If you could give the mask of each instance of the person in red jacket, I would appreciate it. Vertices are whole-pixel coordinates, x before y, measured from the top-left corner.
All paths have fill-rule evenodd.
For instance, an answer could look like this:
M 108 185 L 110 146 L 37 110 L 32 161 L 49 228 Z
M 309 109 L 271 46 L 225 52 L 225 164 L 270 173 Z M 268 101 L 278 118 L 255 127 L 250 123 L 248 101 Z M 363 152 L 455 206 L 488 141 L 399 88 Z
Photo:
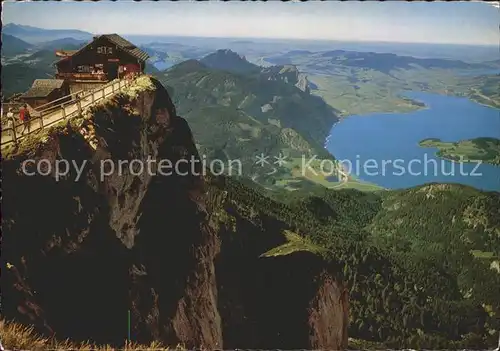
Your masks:
M 25 132 L 27 128 L 29 134 L 30 130 L 30 114 L 28 109 L 27 104 L 23 104 L 25 105 L 20 109 L 20 119 L 22 124 L 23 122 L 24 127 L 21 133 L 23 135 Z

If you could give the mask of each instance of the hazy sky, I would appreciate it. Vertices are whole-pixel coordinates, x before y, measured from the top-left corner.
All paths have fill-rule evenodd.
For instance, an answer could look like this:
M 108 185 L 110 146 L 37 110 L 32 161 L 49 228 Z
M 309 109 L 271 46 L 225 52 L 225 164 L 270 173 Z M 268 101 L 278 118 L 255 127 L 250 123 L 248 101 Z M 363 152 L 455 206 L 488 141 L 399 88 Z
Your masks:
M 185 1 L 135 2 L 122 0 L 115 2 L 15 2 L 3 3 L 3 23 L 15 23 L 46 28 L 79 29 L 95 33 L 141 34 L 228 37 L 248 37 L 322 39 L 354 41 L 384 41 L 499 45 L 500 10 L 497 3 L 489 4 L 477 2 L 352 2 L 318 1 L 282 3 L 273 1 L 263 2 L 195 2 Z

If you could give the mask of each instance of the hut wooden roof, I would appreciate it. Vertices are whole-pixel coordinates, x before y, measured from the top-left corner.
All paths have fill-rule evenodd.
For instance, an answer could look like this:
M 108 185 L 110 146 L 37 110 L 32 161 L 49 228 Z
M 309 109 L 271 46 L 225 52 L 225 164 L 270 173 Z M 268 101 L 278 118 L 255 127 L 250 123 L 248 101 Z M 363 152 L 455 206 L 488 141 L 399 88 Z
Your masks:
M 65 81 L 61 79 L 36 79 L 33 83 L 31 88 L 27 92 L 22 95 L 23 98 L 29 97 L 30 98 L 39 98 L 48 96 L 51 92 L 62 87 Z
M 78 50 L 59 50 L 55 55 L 62 57 L 61 61 L 68 57 L 75 55 L 96 40 L 103 37 L 114 44 L 122 50 L 127 53 L 142 61 L 146 61 L 149 57 L 147 53 L 117 34 L 102 34 L 104 35 L 95 36 L 92 42 L 88 43 Z
M 149 55 L 145 52 L 137 47 L 133 44 L 122 37 L 116 34 L 106 34 L 101 37 L 105 37 L 123 50 L 133 56 L 142 61 L 146 61 L 149 57 Z

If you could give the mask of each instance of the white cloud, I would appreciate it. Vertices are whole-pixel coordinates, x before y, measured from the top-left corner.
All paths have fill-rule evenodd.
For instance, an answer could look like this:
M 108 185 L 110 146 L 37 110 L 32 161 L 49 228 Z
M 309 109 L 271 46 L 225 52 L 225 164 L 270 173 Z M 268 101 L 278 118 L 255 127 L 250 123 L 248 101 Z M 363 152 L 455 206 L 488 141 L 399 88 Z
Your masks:
M 493 7 L 500 8 L 500 1 L 486 1 L 476 0 L 472 0 L 472 2 L 478 2 L 493 6 Z

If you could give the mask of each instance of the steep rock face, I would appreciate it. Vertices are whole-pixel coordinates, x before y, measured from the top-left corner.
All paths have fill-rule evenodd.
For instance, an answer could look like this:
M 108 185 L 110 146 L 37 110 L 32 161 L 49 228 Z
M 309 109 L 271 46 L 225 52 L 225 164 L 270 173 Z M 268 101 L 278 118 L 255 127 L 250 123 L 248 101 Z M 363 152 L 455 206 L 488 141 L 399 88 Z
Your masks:
M 282 245 L 287 241 L 282 233 L 286 225 L 249 205 L 239 201 L 225 191 L 218 192 L 218 181 L 210 182 L 208 204 L 217 228 L 222 242 L 221 251 L 216 260 L 217 281 L 219 296 L 219 311 L 221 315 L 225 348 L 232 349 L 242 348 L 257 349 L 308 349 L 341 350 L 347 347 L 348 304 L 346 290 L 343 284 L 336 276 L 338 269 L 316 254 L 305 251 L 299 251 L 284 255 L 269 257 L 262 255 L 269 250 Z
M 3 301 L 3 316 L 34 324 L 44 331 L 77 340 L 89 339 L 101 343 L 121 343 L 127 338 L 127 313 L 131 310 L 132 322 L 131 334 L 135 340 L 147 342 L 156 339 L 171 344 L 182 343 L 192 347 L 202 345 L 211 348 L 222 345 L 216 305 L 216 291 L 213 261 L 219 247 L 214 231 L 207 225 L 201 176 L 153 175 L 153 171 L 140 172 L 125 165 L 119 170 L 118 161 L 135 160 L 135 167 L 141 162 L 147 166 L 147 160 L 169 159 L 174 165 L 177 160 L 198 157 L 187 122 L 175 115 L 175 110 L 166 91 L 156 81 L 150 81 L 150 87 L 132 97 L 120 96 L 93 111 L 91 117 L 82 123 L 92 125 L 99 144 L 95 152 L 79 133 L 75 123 L 52 131 L 44 144 L 27 154 L 19 153 L 4 162 L 4 196 L 3 225 L 4 263 L 9 265 Z M 55 174 L 27 176 L 20 172 L 21 162 L 30 157 L 43 166 L 53 168 L 58 160 L 74 161 L 79 166 L 87 162 L 78 181 L 74 169 L 63 179 L 56 181 Z M 28 171 L 36 171 L 32 164 Z
M 156 339 L 170 345 L 181 343 L 190 348 L 298 348 L 341 349 L 346 347 L 347 301 L 344 287 L 333 275 L 334 269 L 313 253 L 301 252 L 281 257 L 260 257 L 264 252 L 284 243 L 283 223 L 269 217 L 258 223 L 250 221 L 253 211 L 225 199 L 224 192 L 207 185 L 201 175 L 201 162 L 176 162 L 199 158 L 190 130 L 185 120 L 178 116 L 167 92 L 157 81 L 147 78 L 143 87 L 136 87 L 92 110 L 88 118 L 74 120 L 35 140 L 27 140 L 23 148 L 10 153 L 3 163 L 3 194 L 2 225 L 3 231 L 2 274 L 2 299 L 3 317 L 34 325 L 38 331 L 77 341 L 85 340 L 121 345 L 127 337 L 127 319 L 130 312 L 132 340 L 145 343 Z M 53 168 L 61 159 L 72 162 L 68 174 L 57 179 Z M 168 160 L 180 169 L 169 175 L 158 174 L 160 160 Z M 47 175 L 27 175 L 22 172 L 23 160 L 34 160 L 25 170 L 34 172 L 47 171 Z M 220 216 L 235 219 L 236 234 Z M 85 138 L 78 132 L 85 127 L 91 138 Z M 73 166 L 84 166 L 79 174 Z M 141 173 L 139 163 L 146 167 Z
M 230 348 L 275 349 L 303 349 L 342 350 L 347 344 L 347 301 L 343 286 L 332 277 L 321 260 L 309 253 L 299 252 L 285 256 L 269 258 L 257 258 L 253 260 L 237 261 L 231 258 L 232 270 L 224 269 L 228 262 L 221 258 L 216 267 L 219 272 L 218 277 L 222 304 L 232 301 L 228 307 L 220 311 L 224 323 L 223 330 L 225 345 Z
M 280 80 L 284 82 L 295 86 L 304 92 L 310 93 L 309 83 L 307 79 L 307 74 L 299 72 L 296 66 L 288 64 L 289 65 L 280 65 L 262 68 L 261 74 L 269 80 Z

